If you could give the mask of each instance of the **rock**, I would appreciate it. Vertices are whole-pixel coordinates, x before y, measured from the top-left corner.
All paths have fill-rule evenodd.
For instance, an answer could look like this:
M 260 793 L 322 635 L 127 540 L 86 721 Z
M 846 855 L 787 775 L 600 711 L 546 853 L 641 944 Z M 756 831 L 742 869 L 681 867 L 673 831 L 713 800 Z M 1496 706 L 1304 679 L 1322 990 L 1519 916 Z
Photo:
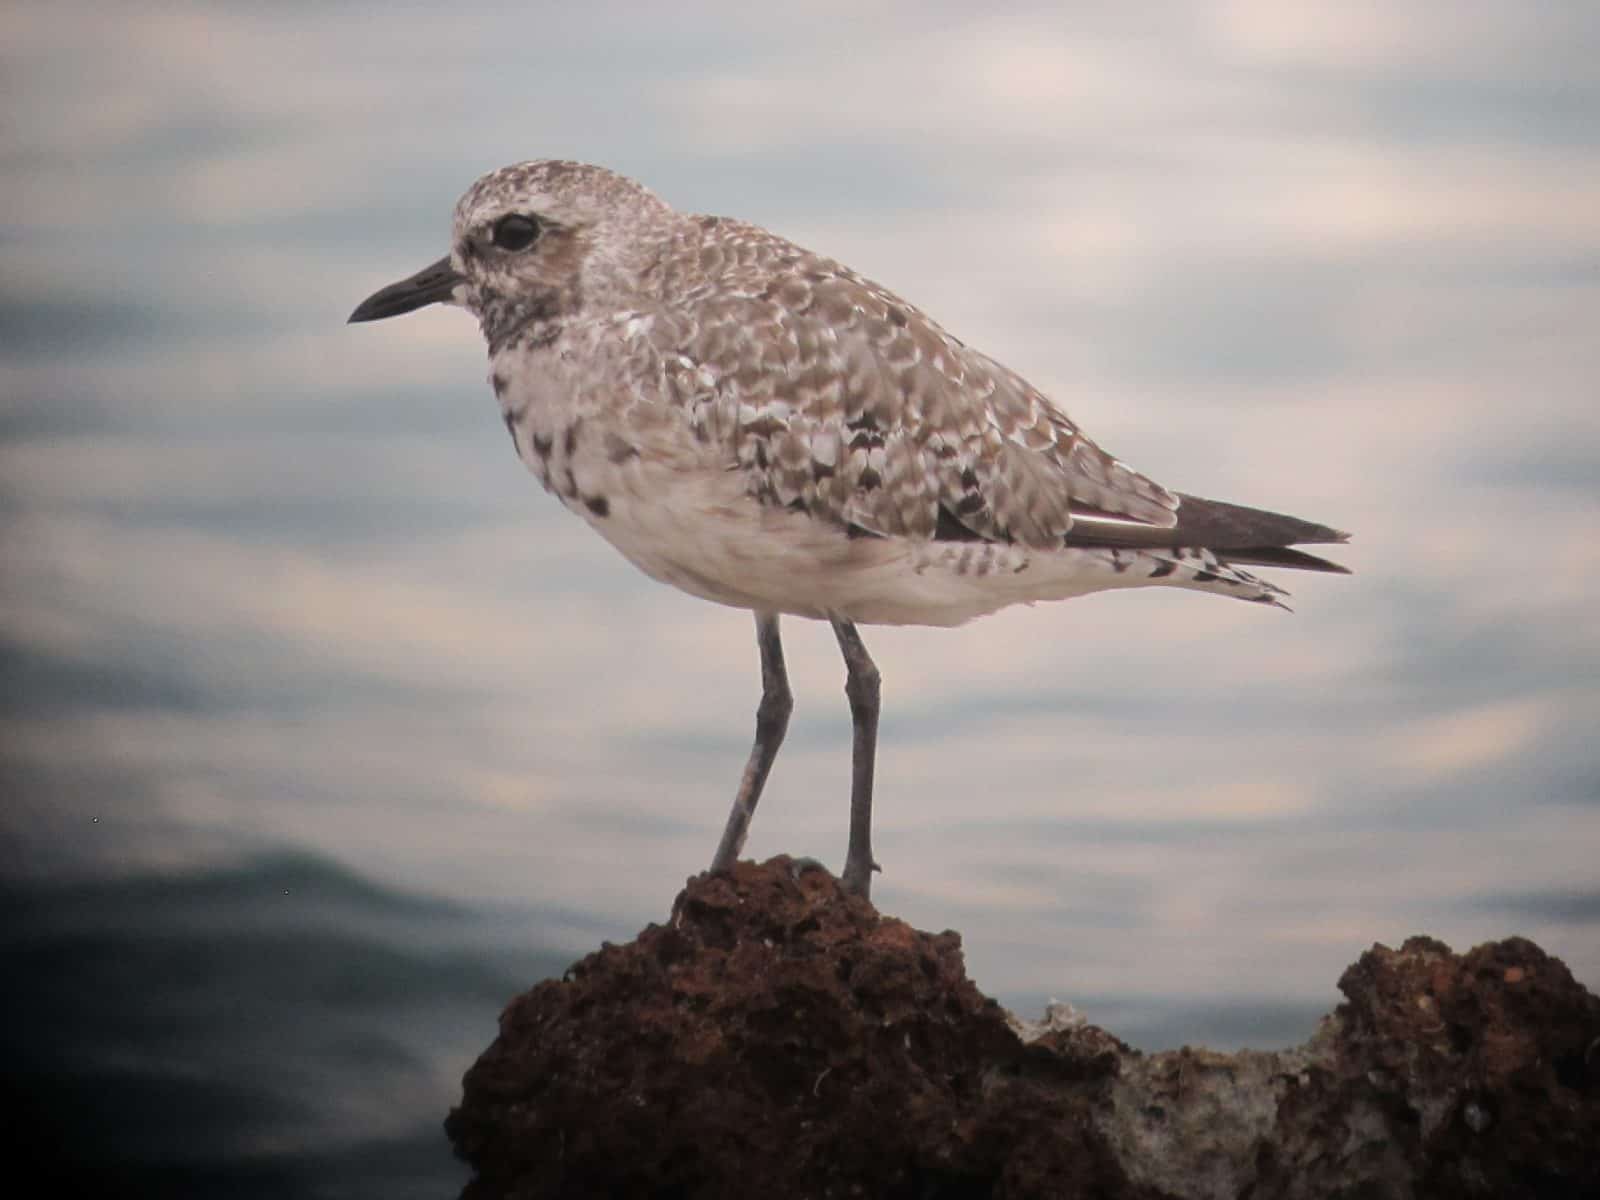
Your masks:
M 665 926 L 652 925 L 626 946 L 609 945 L 511 1002 L 495 1041 L 466 1076 L 463 1101 L 446 1122 L 454 1147 L 476 1172 L 463 1197 L 920 1197 L 1052 1198 L 1600 1196 L 1600 1002 L 1534 944 L 1516 938 L 1457 956 L 1439 942 L 1413 937 L 1397 952 L 1375 945 L 1339 982 L 1347 999 L 1304 1046 L 1284 1051 L 1136 1053 L 1103 1029 L 1059 1014 L 1025 1032 L 966 978 L 958 934 L 923 934 L 842 892 L 833 876 L 782 857 L 689 881 Z

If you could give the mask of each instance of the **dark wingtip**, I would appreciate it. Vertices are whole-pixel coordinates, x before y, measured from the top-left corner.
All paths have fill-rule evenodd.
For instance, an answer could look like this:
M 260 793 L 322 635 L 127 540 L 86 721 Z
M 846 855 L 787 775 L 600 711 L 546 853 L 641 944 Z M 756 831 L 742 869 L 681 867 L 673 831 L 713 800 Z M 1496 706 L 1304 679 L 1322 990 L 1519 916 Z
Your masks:
M 1317 544 L 1345 544 L 1349 542 L 1352 535 L 1348 532 L 1324 526 L 1314 526 L 1314 534 L 1297 538 L 1297 542 Z
M 1188 544 L 1204 545 L 1217 550 L 1239 547 L 1286 546 L 1300 543 L 1335 544 L 1347 542 L 1351 535 L 1347 532 L 1317 523 L 1275 512 L 1180 493 L 1177 533 Z
M 1349 575 L 1353 573 L 1350 568 L 1327 559 L 1288 547 L 1265 546 L 1222 549 L 1215 551 L 1224 562 L 1260 566 L 1280 567 Z

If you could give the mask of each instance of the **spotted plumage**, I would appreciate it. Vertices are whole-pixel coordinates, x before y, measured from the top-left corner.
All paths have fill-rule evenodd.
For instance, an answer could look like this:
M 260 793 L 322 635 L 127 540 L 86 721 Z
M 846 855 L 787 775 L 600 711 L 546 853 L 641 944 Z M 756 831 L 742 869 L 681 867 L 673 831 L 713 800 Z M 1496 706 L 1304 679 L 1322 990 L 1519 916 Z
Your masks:
M 1326 526 L 1171 491 L 1102 450 L 1026 379 L 954 337 L 916 307 L 838 263 L 743 221 L 678 213 L 637 183 L 597 166 L 539 160 L 481 177 L 457 203 L 450 255 L 362 304 L 352 320 L 378 319 L 438 301 L 465 306 L 477 316 L 490 350 L 490 382 L 517 453 L 542 484 L 649 575 L 697 595 L 756 612 L 765 690 L 762 710 L 788 710 L 776 621 L 782 613 L 831 621 L 849 667 L 858 741 L 846 883 L 865 893 L 873 866 L 867 838 L 877 678 L 854 623 L 953 625 L 1004 606 L 1140 585 L 1180 586 L 1275 605 L 1282 590 L 1243 569 L 1258 564 L 1335 571 L 1340 567 L 1291 547 L 1346 538 Z M 767 722 L 759 736 L 714 867 L 730 865 L 783 731 Z

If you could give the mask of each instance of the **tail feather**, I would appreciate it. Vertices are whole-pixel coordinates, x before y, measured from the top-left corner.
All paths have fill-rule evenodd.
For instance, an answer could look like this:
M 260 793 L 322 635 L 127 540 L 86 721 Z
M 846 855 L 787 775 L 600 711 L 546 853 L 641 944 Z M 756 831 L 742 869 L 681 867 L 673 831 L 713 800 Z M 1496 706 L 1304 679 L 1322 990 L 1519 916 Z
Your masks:
M 1253 547 L 1235 550 L 1231 549 L 1218 550 L 1218 557 L 1226 562 L 1265 566 L 1274 566 L 1332 573 L 1351 574 L 1350 568 L 1324 558 L 1286 547 Z
M 1246 571 L 1206 547 L 1180 547 L 1164 549 L 1138 550 L 1111 549 L 1100 552 L 1109 554 L 1114 563 L 1138 563 L 1146 569 L 1142 573 L 1145 580 L 1204 591 L 1250 601 L 1287 608 L 1279 598 L 1288 594 L 1284 589 Z
M 1330 527 L 1277 513 L 1179 493 L 1175 525 L 1163 528 L 1095 512 L 1075 513 L 1075 523 L 1064 540 L 1065 545 L 1157 550 L 1179 547 L 1203 547 L 1224 562 L 1286 567 L 1347 574 L 1349 569 L 1326 559 L 1289 548 L 1297 544 L 1336 544 L 1348 541 L 1348 534 Z

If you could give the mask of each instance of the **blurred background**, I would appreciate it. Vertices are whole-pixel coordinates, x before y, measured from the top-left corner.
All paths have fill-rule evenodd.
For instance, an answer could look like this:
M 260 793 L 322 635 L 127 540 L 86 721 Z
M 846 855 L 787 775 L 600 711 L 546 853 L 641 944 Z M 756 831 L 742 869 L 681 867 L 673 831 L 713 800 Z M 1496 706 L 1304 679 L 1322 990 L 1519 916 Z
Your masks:
M 886 684 L 878 789 L 879 906 L 925 929 L 960 929 L 977 984 L 1026 1017 L 1057 996 L 1142 1048 L 1294 1044 L 1337 1002 L 1337 975 L 1367 946 L 1424 931 L 1456 946 L 1523 933 L 1600 983 L 1600 486 L 1600 10 L 1582 1 L 1218 2 L 1055 6 L 887 5 L 9 5 L 0 14 L 0 667 L 3 731 L 0 920 L 7 1086 L 27 1100 L 13 1142 L 138 1195 L 448 1196 L 463 1182 L 438 1125 L 513 993 L 657 919 L 710 855 L 748 746 L 759 683 L 751 620 L 650 583 L 544 494 L 511 453 L 471 318 L 442 308 L 370 327 L 344 326 L 356 301 L 446 252 L 454 199 L 481 172 L 524 157 L 575 156 L 635 175 L 677 206 L 759 221 L 886 284 L 1042 387 L 1112 452 L 1172 486 L 1349 528 L 1352 578 L 1289 576 L 1295 615 L 1177 591 L 1112 594 L 1002 614 L 954 631 L 866 630 Z M 797 712 L 746 852 L 843 859 L 850 725 L 830 632 L 786 624 Z

